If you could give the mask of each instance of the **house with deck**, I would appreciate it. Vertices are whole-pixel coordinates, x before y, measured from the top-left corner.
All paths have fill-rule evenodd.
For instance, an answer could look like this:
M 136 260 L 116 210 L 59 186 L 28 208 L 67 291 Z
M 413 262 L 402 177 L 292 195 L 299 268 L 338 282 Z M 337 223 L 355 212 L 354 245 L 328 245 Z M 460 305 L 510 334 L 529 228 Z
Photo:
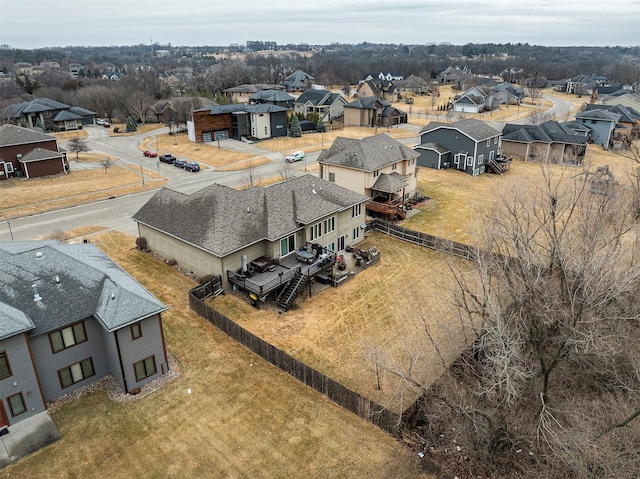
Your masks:
M 364 237 L 365 210 L 366 196 L 312 175 L 304 175 L 265 187 L 255 186 L 241 191 L 218 184 L 213 184 L 191 194 L 182 193 L 166 188 L 161 189 L 132 217 L 138 224 L 139 235 L 146 238 L 150 249 L 164 257 L 173 259 L 184 268 L 200 276 L 221 275 L 223 289 L 238 288 L 248 291 L 262 299 L 285 286 L 302 271 L 306 277 L 320 272 L 335 263 L 336 253 L 359 243 Z
M 436 169 L 454 168 L 472 175 L 477 176 L 485 172 L 488 164 L 493 163 L 500 155 L 499 145 L 501 133 L 487 123 L 479 120 L 471 119 L 465 119 L 453 123 L 431 122 L 420 131 L 419 143 L 413 148 L 419 153 L 418 165 Z
M 0 392 L 0 436 L 17 431 L 21 422 L 46 411 L 48 402 L 108 375 L 112 376 L 125 393 L 135 393 L 145 384 L 167 372 L 168 366 L 161 316 L 166 307 L 95 246 L 87 243 L 66 245 L 48 239 L 46 241 L 0 242 Z
M 318 159 L 320 178 L 352 190 L 370 198 L 365 207 L 369 213 L 387 215 L 396 219 L 405 217 L 405 202 L 416 194 L 418 168 L 416 160 L 420 154 L 384 133 L 361 139 L 338 137 L 329 149 L 323 150 Z
M 336 118 L 342 117 L 344 113 L 344 107 L 348 102 L 344 97 L 336 93 L 326 90 L 308 89 L 299 96 L 293 103 L 295 112 L 306 115 L 311 114 L 317 114 L 326 124 Z

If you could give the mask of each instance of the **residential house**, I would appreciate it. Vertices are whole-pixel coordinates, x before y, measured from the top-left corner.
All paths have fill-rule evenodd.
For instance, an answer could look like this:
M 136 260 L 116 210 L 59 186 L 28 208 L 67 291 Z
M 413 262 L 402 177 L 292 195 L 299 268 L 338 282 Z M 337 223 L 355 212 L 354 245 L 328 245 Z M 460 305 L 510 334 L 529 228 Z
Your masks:
M 487 163 L 494 161 L 500 154 L 499 146 L 500 132 L 485 122 L 473 119 L 465 119 L 453 123 L 431 122 L 420 131 L 419 143 L 413 148 L 419 153 L 418 165 L 436 169 L 454 168 L 475 176 L 485 172 Z
M 594 143 L 607 147 L 609 146 L 612 134 L 621 115 L 605 110 L 585 110 L 575 115 L 576 121 L 582 123 L 590 128 L 589 138 Z
M 473 74 L 471 72 L 466 66 L 461 68 L 450 66 L 444 70 L 437 75 L 438 81 L 443 84 L 449 84 L 453 85 L 458 89 L 462 90 L 467 83 L 473 78 Z
M 291 109 L 294 104 L 295 98 L 287 93 L 287 92 L 280 89 L 272 89 L 270 90 L 260 90 L 250 96 L 249 101 L 250 104 L 257 104 L 266 103 Z
M 483 85 L 477 85 L 470 88 L 463 93 L 455 97 L 453 104 L 454 111 L 470 113 L 480 113 L 484 111 L 490 111 L 497 108 L 502 104 L 512 105 L 518 105 L 522 96 L 522 91 L 515 88 L 511 85 L 507 83 L 490 85 L 486 83 Z
M 165 257 L 175 259 L 182 267 L 199 275 L 222 275 L 224 288 L 232 287 L 230 280 L 243 265 L 243 256 L 250 261 L 265 256 L 282 260 L 293 255 L 308 243 L 316 243 L 333 252 L 343 251 L 346 247 L 358 244 L 363 238 L 362 225 L 365 221 L 365 196 L 311 175 L 304 175 L 265 187 L 258 186 L 239 190 L 215 183 L 194 193 L 187 194 L 164 188 L 157 192 L 132 218 L 138 223 L 139 235 L 146 238 L 150 249 Z
M 197 143 L 216 141 L 231 138 L 239 140 L 243 137 L 251 137 L 259 139 L 287 136 L 287 108 L 264 103 L 253 105 L 237 104 L 223 105 L 216 105 L 206 108 L 193 111 L 193 122 L 187 127 L 191 129 L 190 138 Z
M 393 106 L 389 102 L 370 96 L 368 97 L 361 97 L 354 101 L 344 105 L 344 126 L 360 126 L 383 127 L 389 127 L 403 123 L 407 123 L 407 114 L 401 110 Z
M 62 244 L 49 240 L 0 243 L 0 347 L 0 429 L 10 433 L 21 422 L 45 411 L 49 402 L 110 374 L 123 391 L 129 393 L 169 371 L 160 314 L 167 308 L 95 246 L 91 244 Z
M 429 83 L 421 77 L 412 74 L 405 79 L 397 80 L 393 82 L 395 86 L 399 92 L 408 92 L 420 94 L 425 94 L 429 93 Z
M 538 161 L 549 161 L 557 163 L 568 162 L 576 164 L 582 164 L 586 150 L 587 137 L 574 131 L 571 127 L 554 121 L 548 121 L 540 125 L 526 125 L 507 123 L 502 131 L 501 148 L 502 154 L 519 158 L 525 161 L 531 160 Z
M 172 97 L 167 99 L 159 100 L 149 107 L 149 111 L 147 115 L 154 121 L 158 123 L 169 120 L 179 123 L 185 123 L 191 119 L 192 115 L 192 110 L 216 105 L 216 103 L 205 97 Z
M 297 92 L 304 91 L 312 86 L 313 82 L 315 78 L 307 73 L 301 70 L 297 70 L 285 78 L 280 82 L 280 85 L 284 86 L 288 92 Z
M 327 90 L 308 89 L 299 96 L 294 102 L 294 112 L 306 115 L 311 114 L 317 114 L 325 123 L 329 123 L 334 119 L 344 116 L 344 106 L 348 103 L 346 99 L 340 95 Z
M 68 65 L 68 70 L 72 77 L 76 78 L 81 75 L 81 72 L 85 72 L 85 68 L 84 65 L 76 63 L 72 63 Z
M 44 131 L 66 131 L 82 129 L 83 125 L 94 124 L 96 113 L 80 107 L 74 107 L 46 98 L 37 98 L 33 100 L 12 105 L 6 108 L 2 112 L 2 117 L 7 120 L 12 124 L 29 128 L 40 128 Z
M 14 125 L 1 125 L 0 130 L 0 180 L 5 180 L 11 177 L 21 177 L 32 178 L 68 172 L 68 163 L 66 153 L 60 151 L 56 138 L 38 131 Z
M 397 71 L 381 71 L 377 76 L 378 79 L 390 81 L 400 81 L 404 79 L 404 75 L 401 73 Z
M 102 79 L 114 81 L 118 81 L 122 78 L 124 74 L 122 72 L 114 71 L 107 71 L 102 75 Z
M 586 75 L 582 74 L 563 81 L 558 85 L 557 90 L 579 95 L 591 95 L 598 87 L 610 85 L 606 77 L 597 75 Z
M 585 104 L 585 111 L 596 110 L 608 111 L 620 115 L 620 117 L 615 125 L 612 138 L 616 141 L 621 141 L 625 139 L 634 139 L 640 137 L 640 112 L 636 109 L 619 104 Z
M 14 70 L 16 75 L 31 75 L 34 73 L 33 69 L 33 65 L 29 62 L 17 62 L 15 63 L 14 64 Z
M 374 136 L 358 139 L 338 137 L 329 149 L 323 150 L 317 159 L 320 166 L 319 177 L 343 187 L 348 188 L 373 200 L 367 203 L 367 209 L 374 212 L 396 214 L 395 210 L 387 210 L 379 204 L 400 205 L 416 194 L 417 176 L 416 158 L 420 155 L 412 149 L 393 139 L 386 134 L 379 134 Z M 402 210 L 400 215 L 405 216 Z
M 282 85 L 268 84 L 244 84 L 234 87 L 228 88 L 223 90 L 224 95 L 233 103 L 248 103 L 251 96 L 259 91 L 266 90 L 283 90 L 286 88 Z
M 635 109 L 636 111 L 640 111 L 640 94 L 631 91 L 627 91 L 620 95 L 613 95 L 602 101 L 603 104 L 608 105 L 614 105 L 618 104 Z
M 364 82 L 359 85 L 357 91 L 357 97 L 374 97 L 389 102 L 398 102 L 398 90 L 391 81 L 376 79 L 372 79 Z

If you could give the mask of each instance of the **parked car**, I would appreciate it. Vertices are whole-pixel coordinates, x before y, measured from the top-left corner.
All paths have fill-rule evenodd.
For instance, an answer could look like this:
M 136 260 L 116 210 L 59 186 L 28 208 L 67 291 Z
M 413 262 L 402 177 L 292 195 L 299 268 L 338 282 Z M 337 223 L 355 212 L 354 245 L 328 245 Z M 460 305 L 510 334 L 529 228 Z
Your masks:
M 106 122 L 105 121 L 101 119 L 99 119 L 94 122 L 98 125 L 102 125 Z
M 162 163 L 163 162 L 170 164 L 173 164 L 176 160 L 176 159 L 173 155 L 169 154 L 164 154 L 159 157 L 159 159 Z
M 305 156 L 304 152 L 302 151 L 297 151 L 285 157 L 285 160 L 287 163 L 291 163 L 304 160 Z
M 109 128 L 111 126 L 109 122 L 106 121 L 102 123 L 102 126 L 106 128 Z
M 174 166 L 182 168 L 185 168 L 187 164 L 187 161 L 183 159 L 178 159 L 174 161 Z
M 186 171 L 196 172 L 200 171 L 200 167 L 198 163 L 196 162 L 188 162 L 184 167 Z
M 158 156 L 156 151 L 151 150 L 147 150 L 143 152 L 143 155 L 146 157 L 156 157 Z

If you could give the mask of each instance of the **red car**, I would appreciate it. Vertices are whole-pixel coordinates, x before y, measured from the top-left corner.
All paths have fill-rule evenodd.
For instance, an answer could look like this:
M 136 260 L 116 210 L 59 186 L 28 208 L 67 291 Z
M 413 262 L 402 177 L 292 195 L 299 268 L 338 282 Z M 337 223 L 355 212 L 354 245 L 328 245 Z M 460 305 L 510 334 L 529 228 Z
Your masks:
M 156 152 L 152 150 L 147 150 L 143 152 L 143 155 L 147 157 L 156 157 L 158 156 L 157 152 Z

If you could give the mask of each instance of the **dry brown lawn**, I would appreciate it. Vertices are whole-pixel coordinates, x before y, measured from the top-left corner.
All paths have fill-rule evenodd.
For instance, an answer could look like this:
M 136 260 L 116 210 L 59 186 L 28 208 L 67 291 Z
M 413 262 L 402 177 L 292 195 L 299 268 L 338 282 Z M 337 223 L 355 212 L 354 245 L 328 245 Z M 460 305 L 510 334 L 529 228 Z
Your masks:
M 88 131 L 84 130 L 67 131 L 63 132 L 55 132 L 50 134 L 54 136 L 60 141 L 65 141 L 74 138 L 78 137 L 80 138 L 84 138 L 88 137 Z
M 145 185 L 141 185 L 141 176 L 140 171 L 124 166 L 114 166 L 109 169 L 107 173 L 102 169 L 75 171 L 69 173 L 46 177 L 27 179 L 16 178 L 2 182 L 2 204 L 0 208 L 0 220 L 4 220 L 77 205 L 108 198 L 156 188 L 166 183 L 165 179 L 152 172 L 147 172 L 150 177 L 145 180 Z
M 127 136 L 142 135 L 146 133 L 163 127 L 164 126 L 162 123 L 158 123 L 138 124 L 135 132 L 126 133 L 126 123 L 116 123 L 118 124 L 111 123 L 111 126 L 108 128 L 109 132 L 109 136 L 116 136 L 114 137 Z M 119 128 L 120 133 L 114 133 L 114 128 Z
M 52 415 L 63 436 L 61 440 L 3 469 L 3 476 L 21 479 L 155 478 L 332 478 L 359 477 L 367 478 L 434 479 L 420 470 L 417 456 L 387 434 L 347 411 L 250 353 L 189 310 L 186 292 L 195 284 L 171 268 L 132 248 L 135 238 L 114 232 L 99 236 L 96 244 L 170 308 L 163 316 L 164 332 L 168 351 L 178 360 L 182 375 L 154 393 L 132 403 L 114 403 L 102 392 L 93 393 L 62 407 Z

